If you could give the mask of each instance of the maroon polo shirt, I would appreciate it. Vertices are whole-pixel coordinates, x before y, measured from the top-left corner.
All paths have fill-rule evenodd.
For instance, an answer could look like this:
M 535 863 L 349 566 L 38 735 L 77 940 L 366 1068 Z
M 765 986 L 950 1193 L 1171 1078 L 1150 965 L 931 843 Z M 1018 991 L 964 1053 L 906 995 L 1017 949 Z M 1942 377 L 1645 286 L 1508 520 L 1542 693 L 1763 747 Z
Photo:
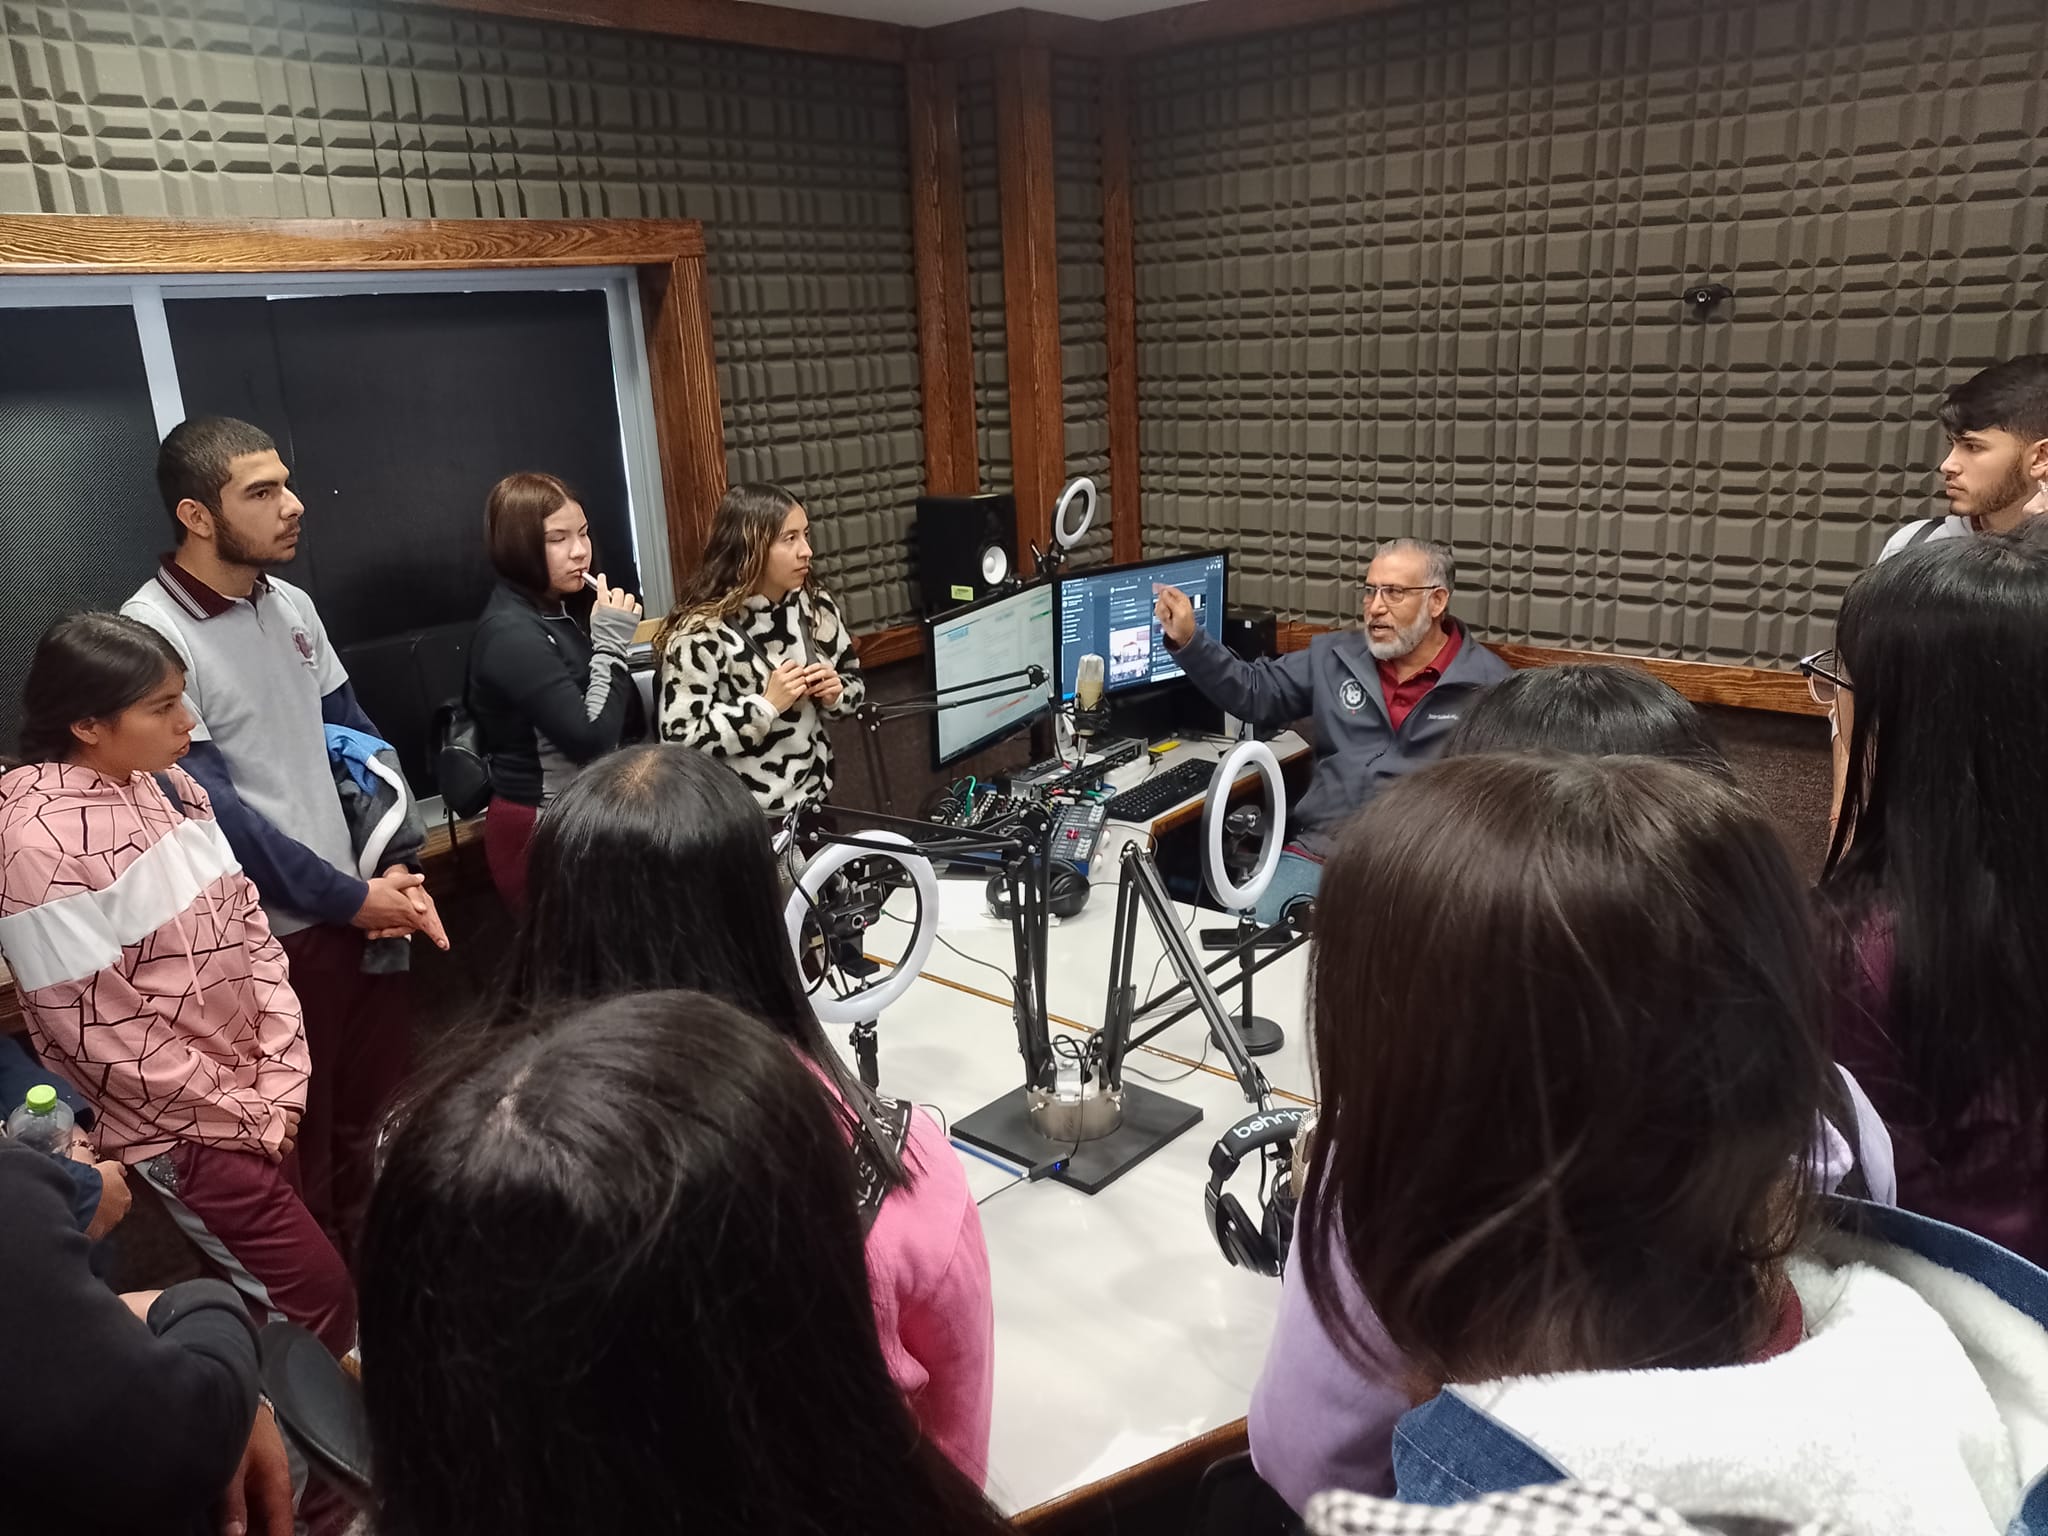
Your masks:
M 1391 727 L 1398 732 L 1409 714 L 1437 684 L 1461 647 L 1463 638 L 1463 627 L 1454 623 L 1449 629 L 1444 642 L 1430 662 L 1405 681 L 1398 680 L 1392 662 L 1376 661 Z

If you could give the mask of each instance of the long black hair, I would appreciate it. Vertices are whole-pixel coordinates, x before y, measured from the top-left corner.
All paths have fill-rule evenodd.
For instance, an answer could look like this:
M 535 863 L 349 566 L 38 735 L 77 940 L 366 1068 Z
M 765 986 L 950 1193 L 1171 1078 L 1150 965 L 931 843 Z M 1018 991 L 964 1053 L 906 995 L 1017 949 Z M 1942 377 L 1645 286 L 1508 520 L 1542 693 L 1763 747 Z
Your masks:
M 1695 705 L 1641 667 L 1599 664 L 1558 666 L 1524 670 L 1483 690 L 1447 741 L 1445 756 L 1465 756 L 1486 752 L 1538 750 L 1589 756 L 1640 755 L 1679 760 L 1729 781 L 1733 774 L 1721 749 Z
M 1847 992 L 1880 929 L 1890 931 L 1890 973 L 1880 978 L 1882 1019 L 1925 1115 L 1929 1151 L 1951 1165 L 2019 1159 L 2025 1168 L 2048 1164 L 2048 932 L 2038 918 L 2048 907 L 2048 543 L 2012 534 L 1930 542 L 1880 563 L 1851 586 L 1838 623 L 1837 650 L 1850 684 L 1851 719 L 1842 807 L 1820 888 L 1836 917 L 1836 972 Z
M 162 686 L 168 672 L 183 675 L 183 663 L 165 638 L 148 625 L 118 614 L 88 611 L 58 620 L 39 639 L 24 686 L 19 731 L 19 757 L 26 762 L 56 762 L 68 757 L 81 746 L 71 728 L 79 721 L 111 719 Z
M 850 1165 L 821 1086 L 780 1035 L 723 1002 L 698 993 L 648 993 L 563 1012 L 535 1034 L 484 1041 L 392 1126 L 367 1221 L 361 1264 L 361 1337 L 381 1536 L 554 1536 L 558 1533 L 744 1531 L 765 1536 L 904 1536 L 904 1532 L 997 1533 L 1011 1528 L 920 1433 L 877 1342 Z
M 708 755 L 675 745 L 645 744 L 610 754 L 586 768 L 541 816 L 529 849 L 526 904 L 497 1017 L 508 1024 L 570 1004 L 627 992 L 686 988 L 721 997 L 767 1023 L 828 1078 L 846 1107 L 849 1133 L 863 1135 L 886 1183 L 898 1188 L 908 1179 L 900 1159 L 875 1124 L 873 1097 L 832 1048 L 813 1012 L 785 932 L 781 883 L 766 818 L 733 770 Z
M 1303 1218 L 1338 1240 L 1301 1246 L 1306 1293 L 1344 1352 L 1373 1360 L 1339 1275 L 1347 1267 L 1405 1358 L 1432 1385 L 1548 1371 L 1725 1365 L 1747 1358 L 1776 1323 L 1778 1264 L 1811 1219 L 1809 1147 L 1828 1081 L 1821 988 L 1808 899 L 1767 816 L 1739 791 L 1680 763 L 1645 758 L 1511 755 L 1449 759 L 1390 786 L 1347 826 L 1325 870 L 1312 970 L 1312 1014 L 1322 1102 Z M 1428 955 L 1429 964 L 1386 964 L 1386 955 Z

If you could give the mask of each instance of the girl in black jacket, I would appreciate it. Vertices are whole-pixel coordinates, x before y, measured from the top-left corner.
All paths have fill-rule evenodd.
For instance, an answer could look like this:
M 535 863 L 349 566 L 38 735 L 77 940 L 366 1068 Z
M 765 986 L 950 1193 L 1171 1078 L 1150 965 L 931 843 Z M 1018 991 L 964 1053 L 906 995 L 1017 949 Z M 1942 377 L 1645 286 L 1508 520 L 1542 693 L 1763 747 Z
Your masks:
M 642 722 L 625 658 L 642 613 L 636 598 L 595 576 L 596 598 L 587 629 L 563 602 L 583 592 L 593 559 L 587 519 L 573 491 L 553 475 L 525 472 L 505 476 L 491 491 L 486 508 L 487 546 L 500 580 L 474 632 L 469 668 L 468 701 L 488 762 L 493 794 L 484 825 L 487 861 L 498 893 L 515 913 L 523 904 L 526 849 L 539 811 L 589 762 L 640 733 Z

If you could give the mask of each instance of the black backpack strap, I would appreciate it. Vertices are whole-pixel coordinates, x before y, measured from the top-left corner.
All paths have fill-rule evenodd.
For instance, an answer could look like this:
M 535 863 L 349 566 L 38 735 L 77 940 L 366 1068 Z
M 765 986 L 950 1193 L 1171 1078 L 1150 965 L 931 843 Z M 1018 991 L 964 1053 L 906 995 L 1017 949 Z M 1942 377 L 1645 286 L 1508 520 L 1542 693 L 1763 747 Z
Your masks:
M 874 1146 L 864 1132 L 856 1136 L 853 1146 L 858 1213 L 864 1238 L 872 1230 L 889 1189 Z M 914 1107 L 909 1101 L 876 1098 L 873 1119 L 882 1137 L 893 1150 L 899 1163 L 903 1160 Z
M 182 818 L 187 818 L 186 808 L 167 771 L 159 771 L 151 775 L 176 813 Z
M 1905 547 L 1910 548 L 1923 543 L 1932 538 L 1942 525 L 1943 518 L 1930 518 L 1923 521 L 1910 537 Z

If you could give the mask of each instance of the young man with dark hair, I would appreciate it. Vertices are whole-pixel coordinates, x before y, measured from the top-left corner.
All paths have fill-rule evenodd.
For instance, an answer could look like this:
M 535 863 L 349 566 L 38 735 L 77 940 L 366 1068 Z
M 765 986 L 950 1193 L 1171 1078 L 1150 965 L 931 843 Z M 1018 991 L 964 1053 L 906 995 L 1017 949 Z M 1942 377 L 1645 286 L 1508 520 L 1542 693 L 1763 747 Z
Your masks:
M 2034 508 L 2029 506 L 2048 480 L 2048 354 L 2033 354 L 1998 363 L 1948 390 L 1938 414 L 1951 448 L 1938 467 L 1952 511 L 1948 516 L 1915 520 L 1896 531 L 1883 546 L 1879 560 L 1926 541 L 1978 532 L 2004 533 L 2019 525 Z
M 409 1062 L 409 1019 L 404 975 L 363 971 L 366 940 L 420 932 L 445 949 L 446 937 L 421 875 L 396 863 L 368 881 L 357 876 L 351 836 L 329 765 L 327 725 L 381 735 L 364 714 L 309 596 L 269 573 L 295 556 L 303 511 L 272 438 L 253 425 L 227 418 L 200 417 L 175 427 L 161 445 L 156 474 L 178 545 L 121 611 L 163 633 L 186 664 L 187 707 L 196 721 L 185 769 L 208 791 L 219 826 L 260 894 L 270 925 L 286 951 L 292 985 L 302 1002 L 311 1069 L 297 1152 L 306 1205 L 347 1256 L 368 1197 L 374 1132 Z

